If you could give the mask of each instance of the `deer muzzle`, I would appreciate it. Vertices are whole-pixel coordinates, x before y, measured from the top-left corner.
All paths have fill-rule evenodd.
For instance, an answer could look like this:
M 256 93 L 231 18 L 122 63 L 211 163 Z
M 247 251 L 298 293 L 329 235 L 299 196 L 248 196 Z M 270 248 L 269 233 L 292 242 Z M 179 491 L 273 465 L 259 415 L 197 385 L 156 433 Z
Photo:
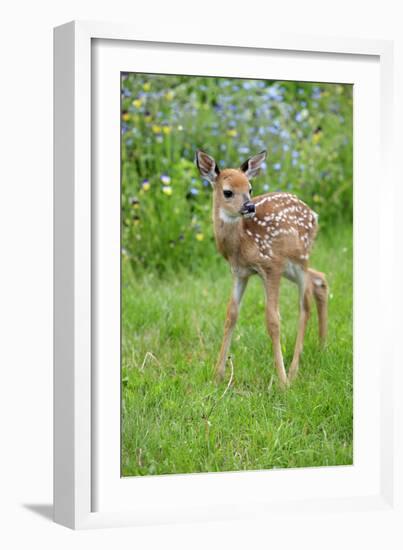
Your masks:
M 256 208 L 255 207 L 254 203 L 250 202 L 252 201 L 248 201 L 244 203 L 240 211 L 240 214 L 245 217 L 252 217 L 255 213 Z

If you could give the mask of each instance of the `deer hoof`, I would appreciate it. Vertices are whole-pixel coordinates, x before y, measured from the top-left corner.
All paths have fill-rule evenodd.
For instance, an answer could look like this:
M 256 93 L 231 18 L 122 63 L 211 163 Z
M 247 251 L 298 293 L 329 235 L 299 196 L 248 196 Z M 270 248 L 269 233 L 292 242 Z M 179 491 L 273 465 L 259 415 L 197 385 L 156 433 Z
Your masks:
M 225 372 L 223 371 L 225 370 L 217 369 L 216 368 L 215 375 L 215 379 L 216 383 L 221 383 L 223 381 Z

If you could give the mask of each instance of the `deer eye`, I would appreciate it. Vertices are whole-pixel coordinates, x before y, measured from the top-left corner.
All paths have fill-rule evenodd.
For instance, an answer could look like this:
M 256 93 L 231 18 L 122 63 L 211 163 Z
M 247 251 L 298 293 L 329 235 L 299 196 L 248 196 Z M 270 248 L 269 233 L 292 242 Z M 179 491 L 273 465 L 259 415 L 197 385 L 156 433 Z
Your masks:
M 225 198 L 231 198 L 233 195 L 233 191 L 229 190 L 224 190 L 223 193 Z

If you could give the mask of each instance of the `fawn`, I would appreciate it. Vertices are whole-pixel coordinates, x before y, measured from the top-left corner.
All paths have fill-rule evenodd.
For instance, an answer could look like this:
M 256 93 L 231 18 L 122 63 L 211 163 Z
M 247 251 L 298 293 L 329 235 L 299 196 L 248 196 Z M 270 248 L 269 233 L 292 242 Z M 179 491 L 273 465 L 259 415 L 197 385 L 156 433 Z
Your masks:
M 217 381 L 223 378 L 232 335 L 237 320 L 241 300 L 250 276 L 258 273 L 263 282 L 266 296 L 266 317 L 267 329 L 272 341 L 275 365 L 281 386 L 286 386 L 296 376 L 312 299 L 315 298 L 318 315 L 320 341 L 324 343 L 327 330 L 327 312 L 328 286 L 324 274 L 307 267 L 310 251 L 317 232 L 317 214 L 294 195 L 284 192 L 274 192 L 251 198 L 252 188 L 249 180 L 257 175 L 266 157 L 266 150 L 246 160 L 239 169 L 219 169 L 214 159 L 202 150 L 196 152 L 196 163 L 202 177 L 211 183 L 213 190 L 213 218 L 215 239 L 218 250 L 230 265 L 233 277 L 233 287 L 227 310 L 223 339 L 216 369 Z M 280 341 L 279 290 L 282 275 L 295 283 L 299 292 L 299 324 L 293 358 L 287 375 L 284 365 Z

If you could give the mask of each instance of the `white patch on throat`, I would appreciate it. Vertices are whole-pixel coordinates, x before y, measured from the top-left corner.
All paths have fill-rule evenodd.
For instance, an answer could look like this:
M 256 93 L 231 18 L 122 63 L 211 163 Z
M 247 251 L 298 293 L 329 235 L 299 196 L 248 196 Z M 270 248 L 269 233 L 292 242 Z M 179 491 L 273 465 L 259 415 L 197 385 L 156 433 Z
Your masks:
M 232 215 L 228 214 L 228 212 L 222 208 L 220 208 L 219 211 L 219 216 L 221 220 L 225 223 L 234 223 L 236 222 L 240 219 L 240 215 Z

